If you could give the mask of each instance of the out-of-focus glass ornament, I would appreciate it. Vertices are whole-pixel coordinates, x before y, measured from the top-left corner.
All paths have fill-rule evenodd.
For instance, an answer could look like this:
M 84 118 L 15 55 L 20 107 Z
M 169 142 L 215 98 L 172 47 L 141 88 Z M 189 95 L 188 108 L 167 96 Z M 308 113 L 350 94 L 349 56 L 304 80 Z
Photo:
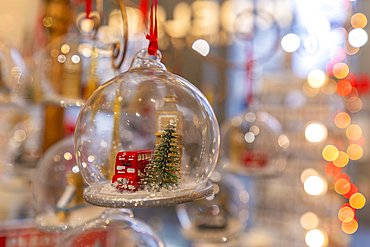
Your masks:
M 77 15 L 75 25 L 71 27 L 68 33 L 53 40 L 44 50 L 40 55 L 39 64 L 39 72 L 41 91 L 44 101 L 64 107 L 75 106 L 82 106 L 84 102 L 95 90 L 98 86 L 122 72 L 127 70 L 129 66 L 129 62 L 137 50 L 146 42 L 142 34 L 145 31 L 143 25 L 130 26 L 130 38 L 127 43 L 125 58 L 122 66 L 116 70 L 112 64 L 112 54 L 120 50 L 114 50 L 113 46 L 116 42 L 120 42 L 120 49 L 125 46 L 122 42 L 124 36 L 123 31 L 123 23 L 121 14 L 119 9 L 113 9 L 106 18 L 108 19 L 106 26 L 102 23 L 96 28 L 93 20 L 86 18 L 86 13 L 81 13 Z M 131 8 L 127 8 L 127 18 L 134 19 L 140 19 L 140 10 Z M 100 21 L 102 17 L 96 12 L 92 12 L 91 17 Z
M 132 212 L 127 209 L 108 209 L 99 217 L 90 221 L 74 230 L 62 240 L 63 241 L 56 246 L 61 247 L 67 247 L 72 246 L 76 247 L 95 246 L 103 247 L 116 246 L 129 246 L 152 247 L 164 247 L 164 244 L 160 238 L 152 231 L 148 225 L 141 221 L 134 218 Z
M 156 56 L 150 56 L 145 48 L 136 54 L 128 71 L 116 77 L 104 84 L 95 91 L 81 110 L 76 126 L 75 137 L 75 150 L 78 164 L 83 177 L 89 186 L 84 192 L 84 198 L 87 202 L 97 205 L 111 207 L 143 207 L 173 205 L 206 197 L 212 193 L 212 185 L 207 181 L 215 165 L 219 150 L 219 132 L 217 120 L 211 107 L 204 95 L 190 83 L 182 78 L 166 71 L 166 67 L 160 62 L 161 56 L 159 51 Z M 152 155 L 161 143 L 170 139 L 173 143 L 172 152 L 178 152 L 167 156 L 165 160 L 172 159 L 172 163 L 160 162 L 167 165 L 166 172 L 152 173 L 144 167 L 150 162 Z M 160 187 L 153 190 L 141 181 L 145 174 L 153 175 L 156 185 Z M 164 134 L 171 130 L 171 137 Z M 162 156 L 160 151 L 157 156 Z
M 244 185 L 243 181 L 237 177 L 229 173 L 221 173 L 216 170 L 211 174 L 210 180 L 214 183 L 214 194 L 202 200 L 192 203 L 178 205 L 176 209 L 178 218 L 182 227 L 182 233 L 186 239 L 196 243 L 221 244 L 225 246 L 237 240 L 237 235 L 245 229 L 247 221 L 249 217 L 249 194 Z
M 255 110 L 256 108 L 252 106 L 241 114 L 234 117 L 226 121 L 221 128 L 221 141 L 222 139 L 219 165 L 229 171 L 244 175 L 267 176 L 274 175 L 286 167 L 286 162 L 287 150 L 290 144 L 289 138 L 284 132 L 280 122 L 267 112 Z
M 68 137 L 58 142 L 49 148 L 40 160 L 36 170 L 33 188 L 33 193 L 35 205 L 37 211 L 36 220 L 36 224 L 39 229 L 50 232 L 66 232 L 100 215 L 105 210 L 85 203 L 82 194 L 85 184 L 78 168 L 74 154 L 73 137 Z

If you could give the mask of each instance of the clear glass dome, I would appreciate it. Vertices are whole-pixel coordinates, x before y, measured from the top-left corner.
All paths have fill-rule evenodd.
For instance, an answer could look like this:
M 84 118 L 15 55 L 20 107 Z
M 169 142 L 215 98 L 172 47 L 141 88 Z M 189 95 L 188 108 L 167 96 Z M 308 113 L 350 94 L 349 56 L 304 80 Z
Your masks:
M 97 217 L 102 213 L 104 209 L 87 204 L 83 199 L 82 192 L 85 185 L 76 162 L 74 154 L 73 137 L 68 137 L 56 143 L 48 149 L 38 163 L 33 186 L 34 203 L 37 211 L 36 220 L 36 224 L 39 229 L 49 232 L 63 232 L 68 231 L 88 221 Z
M 278 120 L 268 113 L 262 110 L 261 111 L 255 106 L 246 110 L 242 113 L 226 121 L 221 128 L 221 137 L 222 141 L 219 164 L 220 166 L 229 171 L 239 174 L 261 176 L 269 176 L 277 174 L 286 167 L 286 160 L 287 152 L 290 142 L 281 125 Z
M 211 107 L 204 95 L 194 86 L 183 78 L 167 72 L 165 66 L 160 62 L 161 56 L 160 52 L 155 56 L 150 56 L 144 48 L 136 54 L 128 71 L 116 77 L 104 84 L 94 92 L 82 109 L 77 122 L 75 134 L 75 151 L 80 170 L 89 187 L 85 190 L 84 195 L 85 200 L 96 205 L 112 207 L 142 207 L 172 205 L 205 197 L 212 193 L 212 186 L 207 181 L 216 163 L 219 150 L 219 130 L 217 120 Z M 165 142 L 171 140 L 172 147 L 162 152 L 167 162 L 157 163 L 166 167 L 166 174 L 162 172 L 154 174 L 159 169 L 148 170 L 148 166 L 158 161 L 161 155 L 158 149 Z M 155 182 L 160 188 L 154 189 L 142 181 L 144 175 L 153 175 Z M 172 189 L 166 189 L 164 184 L 171 184 Z M 164 176 L 172 176 L 173 180 Z
M 60 242 L 57 246 L 60 247 L 67 247 L 106 246 L 124 247 L 129 246 L 152 247 L 164 247 L 165 245 L 157 235 L 152 231 L 148 225 L 141 221 L 134 218 L 132 212 L 128 210 L 118 209 L 107 209 L 101 216 L 75 229 Z
M 231 243 L 237 239 L 237 234 L 241 232 L 245 229 L 247 221 L 249 217 L 249 206 L 248 204 L 250 196 L 242 180 L 232 174 L 225 172 L 221 173 L 216 170 L 211 174 L 210 179 L 214 184 L 214 195 L 202 200 L 196 202 L 179 205 L 176 208 L 178 218 L 182 227 L 182 233 L 185 238 L 193 242 L 200 243 L 220 243 L 227 244 Z

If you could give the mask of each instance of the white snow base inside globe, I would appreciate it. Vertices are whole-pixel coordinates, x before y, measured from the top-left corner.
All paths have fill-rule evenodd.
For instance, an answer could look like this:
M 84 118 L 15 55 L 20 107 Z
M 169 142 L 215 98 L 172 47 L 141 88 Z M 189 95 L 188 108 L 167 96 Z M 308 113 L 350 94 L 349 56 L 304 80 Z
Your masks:
M 213 191 L 213 184 L 208 181 L 201 184 L 193 182 L 194 183 L 188 182 L 183 184 L 179 184 L 176 189 L 170 190 L 163 189 L 157 192 L 155 191 L 141 190 L 133 192 L 126 190 L 119 190 L 112 186 L 112 183 L 94 184 L 84 190 L 84 198 L 86 202 L 98 206 L 120 208 L 157 207 L 177 205 L 177 204 L 194 201 L 205 198 L 212 195 Z

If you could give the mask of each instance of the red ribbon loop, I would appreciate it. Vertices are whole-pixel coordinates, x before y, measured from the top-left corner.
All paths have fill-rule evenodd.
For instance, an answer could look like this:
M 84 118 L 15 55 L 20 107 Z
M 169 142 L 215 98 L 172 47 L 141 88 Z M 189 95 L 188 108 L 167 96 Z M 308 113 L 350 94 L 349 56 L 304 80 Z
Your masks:
M 147 34 L 146 37 L 149 41 L 148 53 L 151 55 L 155 55 L 157 54 L 158 46 L 158 39 L 157 20 L 157 0 L 155 0 L 155 2 L 154 4 L 154 0 L 152 0 L 151 12 L 150 23 L 150 34 Z

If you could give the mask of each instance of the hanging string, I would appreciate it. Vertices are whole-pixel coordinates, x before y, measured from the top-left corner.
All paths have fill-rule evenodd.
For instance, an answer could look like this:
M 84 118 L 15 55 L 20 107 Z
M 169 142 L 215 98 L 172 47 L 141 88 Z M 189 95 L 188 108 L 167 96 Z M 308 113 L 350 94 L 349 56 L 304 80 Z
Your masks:
M 253 43 L 252 41 L 250 42 L 251 46 L 250 49 L 246 49 L 250 51 L 248 51 L 246 62 L 246 74 L 247 90 L 246 101 L 247 107 L 253 100 L 253 68 L 254 64 L 253 55 Z
M 85 0 L 86 2 L 86 11 L 85 9 L 86 13 L 86 18 L 90 19 L 90 15 L 92 8 L 92 0 Z
M 157 54 L 158 46 L 158 39 L 157 20 L 157 0 L 152 0 L 151 12 L 150 21 L 150 33 L 146 35 L 146 39 L 150 40 L 149 41 L 148 53 L 151 55 L 155 55 Z

